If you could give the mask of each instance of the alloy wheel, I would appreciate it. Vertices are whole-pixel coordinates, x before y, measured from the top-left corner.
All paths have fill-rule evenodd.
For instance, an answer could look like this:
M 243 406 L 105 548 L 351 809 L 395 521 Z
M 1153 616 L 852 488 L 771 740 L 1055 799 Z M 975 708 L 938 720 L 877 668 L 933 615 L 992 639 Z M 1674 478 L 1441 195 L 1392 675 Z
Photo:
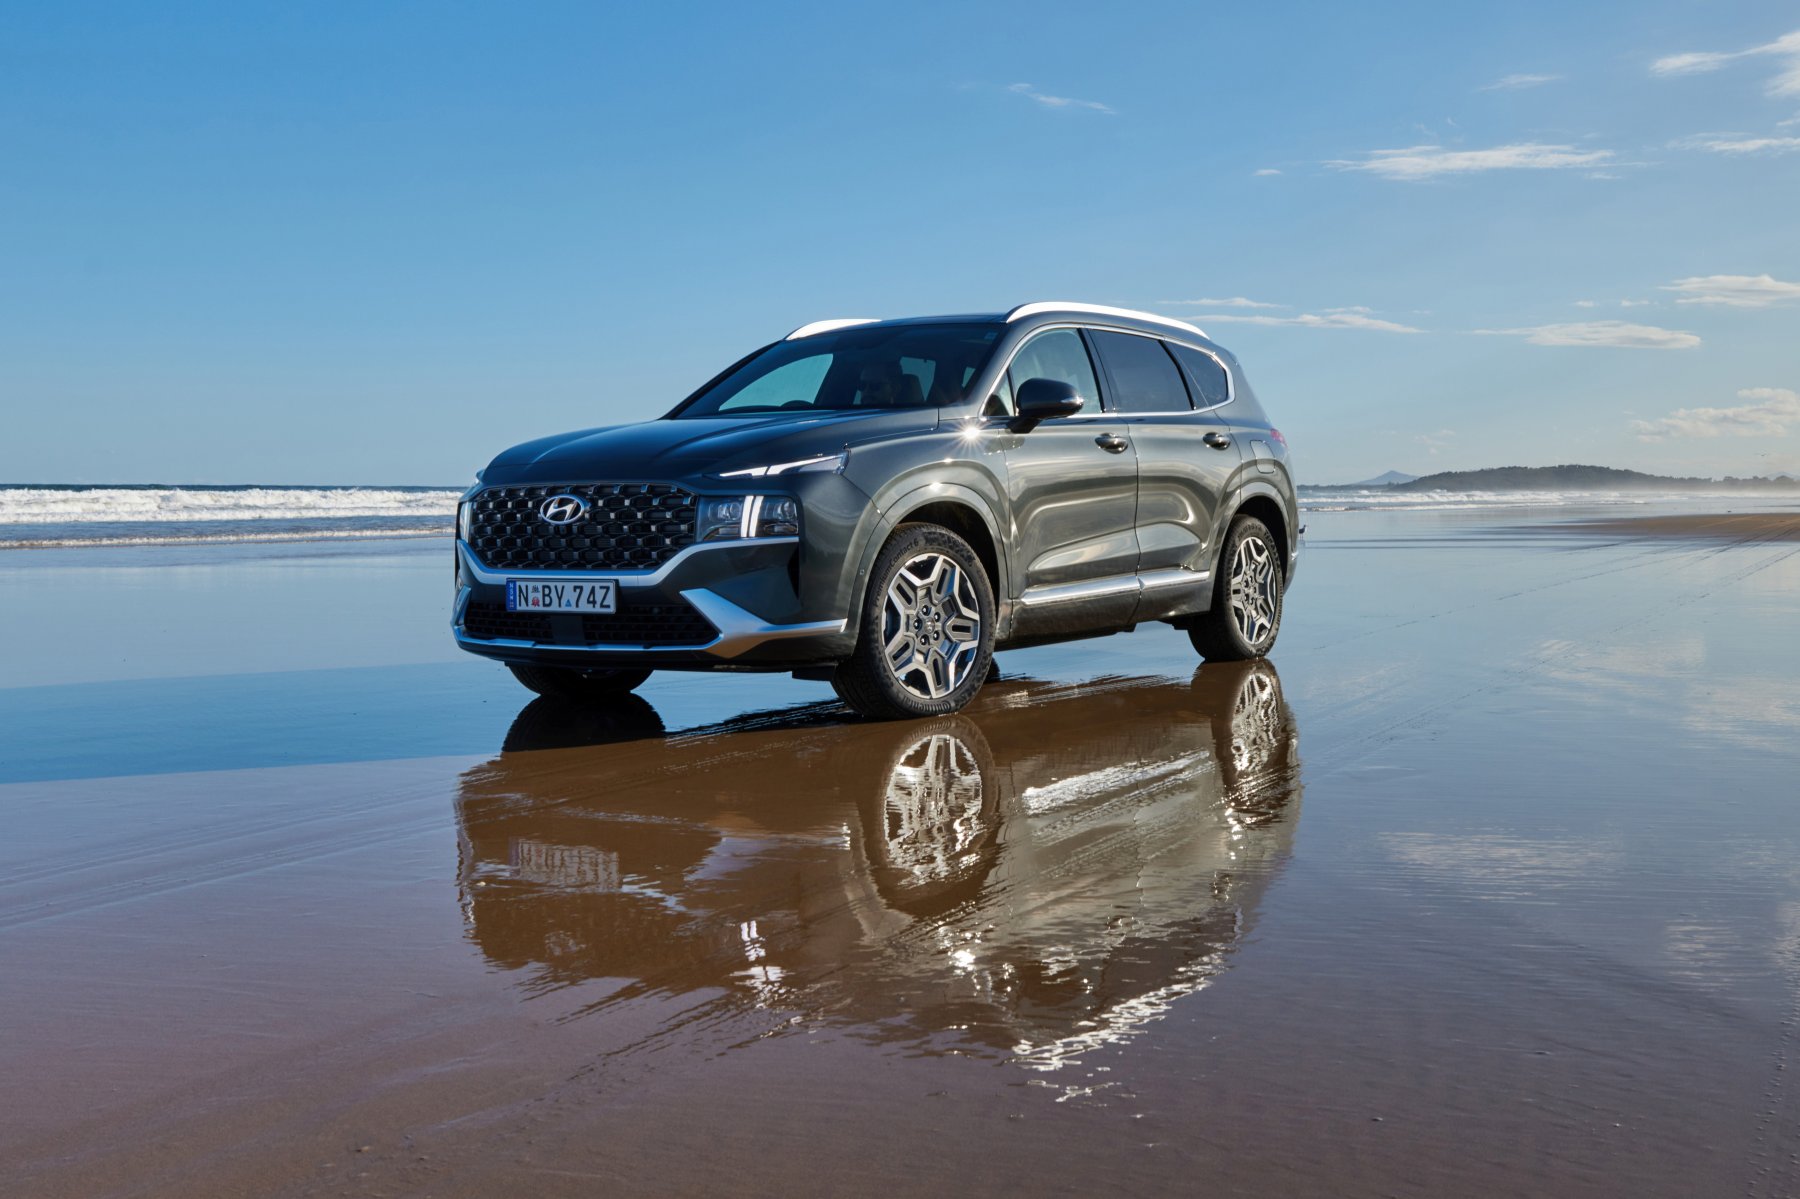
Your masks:
M 1229 596 L 1231 615 L 1239 633 L 1250 647 L 1259 648 L 1273 636 L 1277 607 L 1277 571 L 1274 557 L 1267 543 L 1257 536 L 1246 536 L 1239 542 L 1230 567 Z
M 883 642 L 887 664 L 901 687 L 920 699 L 939 700 L 959 688 L 979 654 L 982 634 L 980 607 L 975 589 L 965 570 L 944 553 L 926 552 L 909 559 L 895 574 L 888 587 L 883 617 Z

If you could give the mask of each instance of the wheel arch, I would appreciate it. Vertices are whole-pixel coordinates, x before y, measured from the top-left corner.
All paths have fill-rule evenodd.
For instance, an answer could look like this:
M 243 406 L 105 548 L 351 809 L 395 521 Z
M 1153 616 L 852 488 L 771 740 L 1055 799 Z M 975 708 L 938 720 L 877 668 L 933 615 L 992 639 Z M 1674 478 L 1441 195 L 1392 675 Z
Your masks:
M 1285 507 L 1273 493 L 1260 490 L 1244 494 L 1233 514 L 1232 520 L 1239 515 L 1248 515 L 1262 522 L 1274 535 L 1280 555 L 1284 576 L 1291 571 L 1293 538 L 1293 528 L 1290 516 Z
M 898 526 L 907 523 L 933 523 L 949 529 L 969 543 L 982 563 L 997 603 L 1003 603 L 1009 594 L 1006 560 L 1000 549 L 999 523 L 988 502 L 979 492 L 956 483 L 938 482 L 919 487 L 895 499 L 883 514 L 884 529 L 881 536 L 873 538 L 864 555 L 864 574 Z

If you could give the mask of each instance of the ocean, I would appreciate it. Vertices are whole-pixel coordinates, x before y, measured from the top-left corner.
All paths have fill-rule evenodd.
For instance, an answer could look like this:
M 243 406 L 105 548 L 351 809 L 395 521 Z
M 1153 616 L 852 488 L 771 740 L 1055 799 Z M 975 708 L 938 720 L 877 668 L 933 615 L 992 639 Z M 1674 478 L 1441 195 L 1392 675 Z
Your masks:
M 88 485 L 0 485 L 0 550 L 103 545 L 133 545 L 440 536 L 451 532 L 460 488 L 355 486 L 351 487 L 167 485 L 90 486 Z
M 451 534 L 459 489 L 411 486 L 143 485 L 108 486 L 0 484 L 0 550 L 98 546 L 301 541 L 441 536 Z M 1569 507 L 1648 507 L 1684 503 L 1710 509 L 1725 501 L 1746 509 L 1793 497 L 1760 497 L 1744 493 L 1566 492 L 1397 492 L 1382 488 L 1334 488 L 1303 491 L 1299 502 L 1304 512 L 1509 510 Z

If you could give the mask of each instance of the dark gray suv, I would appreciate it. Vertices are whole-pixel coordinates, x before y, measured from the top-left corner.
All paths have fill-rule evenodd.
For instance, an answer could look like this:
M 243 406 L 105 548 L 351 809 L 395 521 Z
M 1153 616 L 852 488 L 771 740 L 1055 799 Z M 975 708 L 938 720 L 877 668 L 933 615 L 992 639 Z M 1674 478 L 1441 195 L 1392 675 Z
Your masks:
M 1232 355 L 1189 324 L 1145 313 L 1077 303 L 1029 303 L 1000 314 L 885 320 L 831 320 L 808 325 L 734 363 L 658 420 L 528 441 L 496 456 L 459 504 L 453 632 L 463 649 L 504 662 L 526 687 L 546 695 L 598 699 L 637 687 L 654 669 L 780 671 L 827 681 L 861 714 L 887 719 L 959 710 L 987 678 L 994 651 L 1124 631 L 1151 620 L 1181 627 L 1207 660 L 1261 657 L 1274 644 L 1301 540 L 1286 442 L 1268 421 Z

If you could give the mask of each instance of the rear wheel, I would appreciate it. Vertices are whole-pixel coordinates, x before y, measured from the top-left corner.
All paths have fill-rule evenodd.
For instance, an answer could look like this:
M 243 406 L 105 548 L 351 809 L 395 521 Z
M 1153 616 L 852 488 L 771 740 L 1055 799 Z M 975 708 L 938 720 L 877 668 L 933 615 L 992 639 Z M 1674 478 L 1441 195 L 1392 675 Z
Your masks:
M 1272 647 L 1279 631 L 1285 582 L 1279 547 L 1266 525 L 1253 517 L 1241 515 L 1233 520 L 1224 543 L 1211 609 L 1197 617 L 1187 630 L 1195 648 L 1206 661 L 1232 661 L 1263 657 Z
M 651 670 L 622 668 L 599 668 L 587 670 L 549 666 L 509 664 L 508 669 L 523 686 L 542 696 L 571 700 L 600 701 L 631 692 L 650 677 Z
M 902 525 L 879 555 L 864 599 L 859 638 L 851 657 L 837 666 L 831 683 L 839 696 L 859 713 L 875 720 L 943 715 L 963 708 L 986 680 L 992 661 L 995 605 L 987 575 L 974 551 L 961 537 L 938 525 Z

